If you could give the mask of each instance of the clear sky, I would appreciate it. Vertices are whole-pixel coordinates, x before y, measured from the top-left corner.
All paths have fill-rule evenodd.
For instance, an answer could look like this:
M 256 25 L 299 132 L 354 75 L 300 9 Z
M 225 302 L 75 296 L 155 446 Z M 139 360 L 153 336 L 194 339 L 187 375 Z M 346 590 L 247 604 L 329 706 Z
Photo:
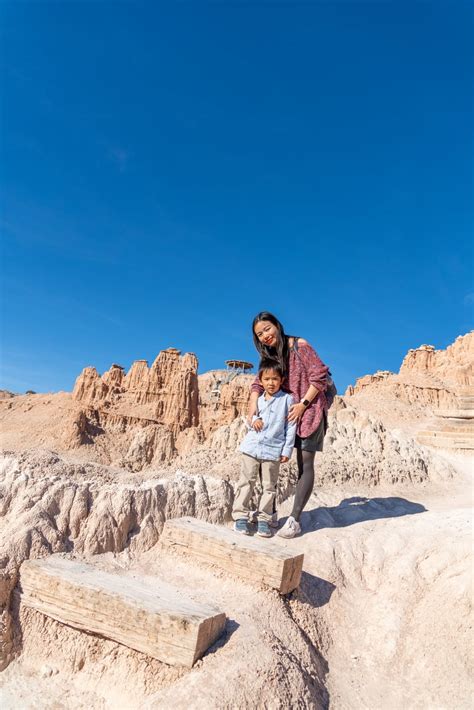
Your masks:
M 308 338 L 331 368 L 340 391 L 359 376 L 380 369 L 397 370 L 407 349 L 427 342 L 442 348 L 473 327 L 473 2 L 431 1 L 221 2 L 20 2 L 0 3 L 2 310 L 0 386 L 14 391 L 71 389 L 82 367 L 93 364 L 102 374 L 114 361 L 128 368 L 134 359 L 154 359 L 159 350 L 170 346 L 197 353 L 201 372 L 219 367 L 230 357 L 257 361 L 250 335 L 251 317 L 262 308 L 276 312 L 288 332 Z

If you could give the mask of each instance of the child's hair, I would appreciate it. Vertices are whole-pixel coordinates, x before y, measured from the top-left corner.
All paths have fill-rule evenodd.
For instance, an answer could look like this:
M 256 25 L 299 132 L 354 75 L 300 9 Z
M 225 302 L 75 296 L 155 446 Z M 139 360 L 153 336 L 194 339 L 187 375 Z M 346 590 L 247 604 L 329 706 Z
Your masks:
M 261 381 L 262 374 L 268 370 L 274 370 L 280 376 L 283 381 L 284 375 L 283 370 L 279 362 L 273 359 L 269 358 L 262 358 L 259 364 L 258 376 Z

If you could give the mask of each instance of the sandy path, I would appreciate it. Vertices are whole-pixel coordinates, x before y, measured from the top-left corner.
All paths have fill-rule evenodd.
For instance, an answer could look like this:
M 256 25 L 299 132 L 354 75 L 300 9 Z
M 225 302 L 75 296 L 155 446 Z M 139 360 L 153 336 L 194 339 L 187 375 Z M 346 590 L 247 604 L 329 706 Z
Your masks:
M 472 658 L 469 650 L 472 646 L 472 467 L 465 459 L 450 460 L 457 465 L 459 479 L 453 483 L 421 488 L 388 489 L 366 492 L 368 500 L 355 489 L 341 498 L 340 491 L 324 491 L 310 499 L 304 525 L 312 531 L 293 542 L 305 555 L 305 576 L 298 601 L 292 602 L 294 617 L 302 627 L 307 624 L 313 642 L 319 646 L 328 663 L 329 671 L 326 681 L 332 707 L 339 710 L 419 708 L 472 708 Z

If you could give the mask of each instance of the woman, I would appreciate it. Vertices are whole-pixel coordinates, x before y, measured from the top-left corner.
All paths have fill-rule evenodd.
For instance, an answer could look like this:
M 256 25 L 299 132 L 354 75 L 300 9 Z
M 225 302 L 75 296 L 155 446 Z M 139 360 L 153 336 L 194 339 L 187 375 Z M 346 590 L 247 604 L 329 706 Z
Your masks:
M 275 316 L 265 311 L 260 313 L 253 319 L 252 332 L 255 346 L 261 357 L 269 357 L 279 362 L 285 375 L 285 389 L 293 395 L 295 403 L 290 409 L 288 421 L 298 423 L 295 444 L 297 451 L 298 477 L 292 513 L 277 535 L 287 538 L 292 538 L 301 533 L 300 516 L 312 493 L 314 482 L 314 461 L 316 451 L 321 451 L 326 430 L 327 410 L 326 392 L 328 370 L 309 343 L 302 338 L 286 335 L 283 326 Z M 248 412 L 248 419 L 250 426 L 257 407 L 257 400 L 263 390 L 257 376 L 252 386 Z M 252 425 L 258 432 L 264 427 L 260 419 Z

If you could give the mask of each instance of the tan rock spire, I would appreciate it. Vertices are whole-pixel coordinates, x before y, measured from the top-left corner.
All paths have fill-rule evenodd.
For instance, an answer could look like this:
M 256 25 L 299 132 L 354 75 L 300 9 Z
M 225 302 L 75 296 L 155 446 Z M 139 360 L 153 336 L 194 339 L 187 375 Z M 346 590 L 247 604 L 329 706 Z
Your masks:
M 105 408 L 110 412 L 116 411 L 125 412 L 136 405 L 144 405 L 144 409 L 139 412 L 140 416 L 165 425 L 176 435 L 184 429 L 197 425 L 199 421 L 198 406 L 198 387 L 197 374 L 198 362 L 196 356 L 190 353 L 181 356 L 179 351 L 173 347 L 160 352 L 149 369 L 146 360 L 135 361 L 126 375 L 122 366 L 114 364 L 101 378 L 94 367 L 85 368 L 76 381 L 73 393 L 73 398 L 99 410 Z

